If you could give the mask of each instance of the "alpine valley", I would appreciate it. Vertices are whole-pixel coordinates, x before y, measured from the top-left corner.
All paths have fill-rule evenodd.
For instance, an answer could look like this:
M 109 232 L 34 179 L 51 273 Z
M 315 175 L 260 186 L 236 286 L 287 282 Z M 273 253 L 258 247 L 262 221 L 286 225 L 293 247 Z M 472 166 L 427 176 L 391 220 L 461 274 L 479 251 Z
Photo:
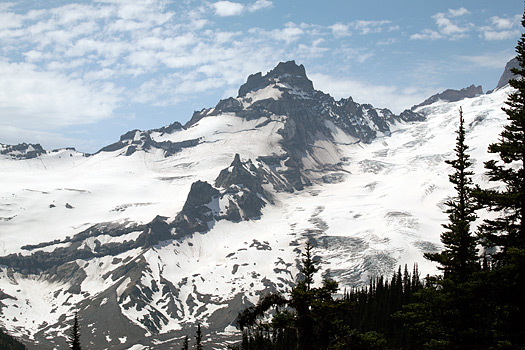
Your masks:
M 501 109 L 511 89 L 508 85 L 510 62 L 496 89 L 486 93 L 474 85 L 461 90 L 447 90 L 400 114 L 353 101 L 351 97 L 337 101 L 329 95 L 315 89 L 302 66 L 292 61 L 279 64 L 267 74 L 255 73 L 241 86 L 237 97 L 222 100 L 214 107 L 196 112 L 184 126 L 177 122 L 154 130 L 127 132 L 116 142 L 91 155 L 68 149 L 45 151 L 39 144 L 0 145 L 0 325 L 34 349 L 63 349 L 76 310 L 81 318 L 82 342 L 91 349 L 179 349 L 182 337 L 194 334 L 198 322 L 202 325 L 205 348 L 223 348 L 240 337 L 234 323 L 239 311 L 256 302 L 260 296 L 271 291 L 289 291 L 298 277 L 298 267 L 306 242 L 310 242 L 321 265 L 322 276 L 338 280 L 341 290 L 366 284 L 371 277 L 382 274 L 390 276 L 397 267 L 417 263 L 423 275 L 436 272 L 436 267 L 423 258 L 423 253 L 440 250 L 441 224 L 447 221 L 444 203 L 454 190 L 447 177 L 451 170 L 444 160 L 452 158 L 461 106 L 463 110 L 476 183 L 486 184 L 483 162 L 488 159 L 487 144 L 495 142 L 507 117 Z

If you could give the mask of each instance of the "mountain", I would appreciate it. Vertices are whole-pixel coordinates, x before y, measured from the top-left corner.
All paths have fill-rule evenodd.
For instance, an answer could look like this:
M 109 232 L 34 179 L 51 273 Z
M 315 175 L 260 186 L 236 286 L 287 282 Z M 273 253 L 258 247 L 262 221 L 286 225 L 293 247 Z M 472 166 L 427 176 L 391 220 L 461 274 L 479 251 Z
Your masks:
M 506 66 L 504 72 L 501 77 L 497 84 L 496 89 L 502 88 L 503 87 L 508 84 L 509 80 L 514 78 L 516 77 L 511 71 L 511 69 L 515 68 L 519 68 L 519 64 L 517 59 L 516 57 L 512 59 L 506 64 Z
M 21 337 L 30 348 L 49 349 L 66 347 L 65 338 L 77 309 L 81 320 L 81 338 L 87 348 L 113 349 L 176 348 L 184 335 L 193 335 L 198 321 L 203 327 L 206 348 L 220 348 L 239 335 L 234 324 L 238 311 L 256 302 L 260 295 L 274 290 L 287 291 L 295 282 L 301 252 L 309 241 L 322 265 L 322 275 L 339 281 L 342 289 L 366 284 L 371 276 L 390 273 L 399 265 L 417 263 L 424 274 L 435 272 L 435 267 L 423 259 L 423 253 L 440 249 L 439 234 L 447 216 L 442 213 L 447 196 L 454 193 L 447 177 L 449 170 L 444 160 L 452 157 L 460 105 L 463 109 L 478 182 L 483 182 L 483 161 L 489 158 L 486 145 L 495 140 L 505 116 L 501 109 L 510 87 L 451 101 L 441 98 L 395 115 L 392 111 L 354 102 L 352 98 L 337 100 L 313 87 L 303 66 L 292 61 L 278 64 L 271 72 L 250 75 L 236 97 L 220 101 L 215 107 L 195 112 L 186 125 L 178 123 L 148 131 L 133 130 L 121 136 L 120 140 L 89 156 L 71 150 L 43 151 L 33 157 L 18 157 L 38 149 L 33 144 L 22 151 L 2 145 L 0 159 L 0 322 L 12 334 Z

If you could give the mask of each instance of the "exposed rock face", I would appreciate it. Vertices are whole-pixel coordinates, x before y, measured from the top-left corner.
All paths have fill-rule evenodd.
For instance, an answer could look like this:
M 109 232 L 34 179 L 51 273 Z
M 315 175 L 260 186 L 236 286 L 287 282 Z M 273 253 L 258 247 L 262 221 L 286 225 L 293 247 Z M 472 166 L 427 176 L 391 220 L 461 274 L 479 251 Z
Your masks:
M 441 100 L 447 102 L 454 102 L 459 101 L 466 98 L 472 98 L 483 94 L 483 90 L 481 86 L 472 85 L 466 88 L 460 90 L 448 89 L 438 94 L 432 96 L 419 105 L 412 107 L 412 112 L 418 107 L 426 106 L 436 102 L 436 101 Z
M 28 159 L 35 158 L 43 154 L 47 154 L 40 144 L 32 144 L 22 143 L 17 145 L 6 145 L 0 144 L 0 154 L 10 156 L 14 158 L 21 159 Z
M 308 93 L 309 92 L 314 92 L 313 83 L 307 78 L 305 69 L 303 65 L 298 65 L 293 61 L 289 61 L 287 62 L 281 62 L 272 70 L 263 76 L 261 72 L 249 76 L 246 83 L 241 86 L 239 90 L 238 97 L 244 97 L 250 92 L 262 89 L 269 85 L 279 82 L 290 86 Z
M 183 237 L 196 232 L 207 232 L 212 226 L 218 213 L 218 203 L 220 194 L 218 190 L 212 187 L 208 182 L 198 181 L 192 184 L 189 194 L 181 212 L 177 215 L 173 224 L 176 229 L 178 238 Z
M 139 150 L 147 151 L 153 149 L 163 149 L 165 157 L 168 157 L 179 152 L 184 148 L 194 147 L 199 143 L 199 139 L 191 139 L 178 142 L 164 141 L 159 142 L 154 140 L 151 135 L 155 132 L 161 135 L 168 133 L 169 134 L 182 129 L 181 123 L 174 123 L 167 127 L 144 132 L 137 130 L 133 130 L 121 135 L 120 140 L 99 150 L 97 153 L 104 152 L 112 152 L 120 150 L 125 150 L 124 156 L 130 156 Z
M 496 89 L 503 87 L 508 84 L 509 80 L 510 80 L 516 77 L 511 71 L 511 69 L 515 68 L 519 68 L 519 64 L 517 58 L 512 58 L 506 65 L 504 71 L 497 84 Z
M 215 181 L 215 187 L 222 187 L 228 190 L 234 185 L 241 186 L 255 193 L 262 193 L 264 192 L 261 186 L 260 180 L 257 175 L 257 170 L 251 161 L 247 162 L 247 168 L 243 165 L 240 159 L 240 155 L 236 153 L 234 160 L 228 168 L 222 170 Z

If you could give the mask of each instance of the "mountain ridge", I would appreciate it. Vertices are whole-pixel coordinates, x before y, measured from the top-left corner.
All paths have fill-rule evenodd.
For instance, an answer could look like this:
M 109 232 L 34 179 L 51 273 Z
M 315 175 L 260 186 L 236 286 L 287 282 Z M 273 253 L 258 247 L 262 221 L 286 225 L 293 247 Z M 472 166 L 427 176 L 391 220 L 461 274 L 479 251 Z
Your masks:
M 298 89 L 278 79 L 286 74 L 281 67 L 264 75 L 255 74 L 241 96 L 220 101 L 215 108 L 201 110 L 192 123 L 171 125 L 147 131 L 131 130 L 113 146 L 88 157 L 77 154 L 59 158 L 57 154 L 0 163 L 4 170 L 0 224 L 3 232 L 0 277 L 2 323 L 37 347 L 47 349 L 66 345 L 61 335 L 73 309 L 78 309 L 87 326 L 85 338 L 92 347 L 124 349 L 135 343 L 144 347 L 170 348 L 199 321 L 218 344 L 236 336 L 234 322 L 237 311 L 254 303 L 259 295 L 276 290 L 284 291 L 294 283 L 302 245 L 307 241 L 314 245 L 316 257 L 321 259 L 323 276 L 337 279 L 345 287 L 362 285 L 371 276 L 390 273 L 397 264 L 412 258 L 421 263 L 422 272 L 431 268 L 421 260 L 422 253 L 437 250 L 440 212 L 447 182 L 443 162 L 452 148 L 458 106 L 464 104 L 466 122 L 476 141 L 477 159 L 483 160 L 485 133 L 501 123 L 504 90 L 454 102 L 429 104 L 403 116 L 345 99 L 337 101 L 320 91 Z M 304 67 L 289 63 L 295 73 L 285 77 L 299 80 L 309 89 Z M 96 312 L 103 306 L 112 311 L 111 323 Z

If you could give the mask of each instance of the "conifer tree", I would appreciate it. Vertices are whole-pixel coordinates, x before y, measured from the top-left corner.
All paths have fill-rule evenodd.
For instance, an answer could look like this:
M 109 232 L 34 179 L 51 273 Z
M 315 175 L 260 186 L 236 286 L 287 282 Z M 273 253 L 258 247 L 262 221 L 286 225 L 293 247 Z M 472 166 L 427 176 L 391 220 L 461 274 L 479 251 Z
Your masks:
M 308 241 L 306 246 L 302 261 L 303 266 L 299 271 L 304 274 L 304 279 L 298 282 L 298 285 L 292 290 L 291 301 L 291 305 L 295 308 L 297 315 L 297 349 L 306 350 L 312 349 L 313 318 L 310 311 L 314 295 L 311 286 L 313 282 L 313 276 L 319 269 L 311 254 L 312 247 Z
M 188 336 L 185 336 L 181 350 L 188 350 L 189 348 L 189 341 Z
M 525 299 L 522 294 L 525 289 L 525 123 L 525 33 L 523 33 L 516 47 L 518 67 L 511 70 L 517 78 L 508 82 L 515 89 L 508 97 L 503 111 L 507 114 L 507 123 L 501 133 L 498 142 L 489 145 L 489 152 L 497 155 L 499 159 L 494 159 L 485 163 L 489 180 L 498 184 L 499 189 L 476 189 L 476 196 L 480 204 L 498 215 L 496 218 L 486 219 L 480 229 L 480 235 L 483 239 L 482 244 L 486 247 L 495 247 L 496 253 L 491 255 L 492 261 L 482 273 L 484 305 L 492 305 L 484 311 L 489 315 L 487 324 L 491 324 L 490 335 L 499 347 L 505 346 L 516 349 L 525 347 Z M 525 27 L 525 14 L 522 19 L 522 26 Z
M 198 325 L 197 331 L 195 337 L 196 342 L 195 345 L 195 349 L 198 350 L 202 350 L 203 348 L 201 343 L 202 341 L 202 333 L 200 323 Z
M 441 265 L 440 269 L 444 270 L 444 277 L 463 282 L 478 268 L 477 239 L 471 232 L 470 225 L 477 217 L 475 213 L 477 207 L 472 192 L 472 178 L 473 172 L 469 169 L 472 164 L 469 159 L 470 157 L 467 151 L 469 147 L 465 143 L 465 133 L 463 113 L 461 107 L 459 110 L 459 126 L 457 132 L 455 152 L 455 159 L 444 161 L 453 167 L 454 173 L 449 175 L 449 181 L 453 184 L 456 191 L 456 196 L 445 203 L 448 208 L 446 212 L 450 221 L 442 226 L 447 230 L 441 234 L 441 240 L 445 247 L 443 251 L 439 253 L 430 253 L 424 254 L 426 258 Z
M 504 130 L 501 132 L 499 141 L 489 145 L 489 152 L 498 154 L 500 160 L 491 160 L 485 163 L 490 181 L 503 183 L 506 188 L 499 190 L 488 189 L 478 190 L 476 194 L 481 204 L 485 205 L 490 210 L 498 213 L 499 217 L 492 219 L 487 219 L 481 227 L 481 231 L 487 245 L 501 248 L 501 254 L 496 255 L 496 261 L 504 263 L 509 249 L 525 249 L 525 78 L 525 32 L 517 43 L 516 50 L 519 67 L 511 70 L 518 78 L 512 79 L 508 83 L 516 90 L 508 96 L 506 103 L 507 107 L 502 109 L 507 115 L 508 124 L 504 126 Z M 521 25 L 525 27 L 525 15 Z
M 73 350 L 81 350 L 80 339 L 80 334 L 78 318 L 78 314 L 79 313 L 75 312 L 74 319 L 74 321 L 68 341 L 70 345 L 70 349 Z

